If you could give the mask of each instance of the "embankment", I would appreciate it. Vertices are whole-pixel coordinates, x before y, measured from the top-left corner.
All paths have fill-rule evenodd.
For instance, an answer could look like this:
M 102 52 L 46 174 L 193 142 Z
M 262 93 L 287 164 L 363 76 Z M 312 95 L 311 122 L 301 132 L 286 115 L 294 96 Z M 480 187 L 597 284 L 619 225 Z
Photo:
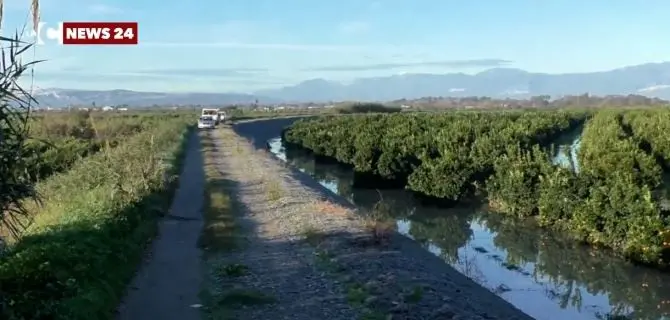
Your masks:
M 352 204 L 323 187 L 308 175 L 272 159 L 272 155 L 268 153 L 256 153 L 253 157 L 268 157 L 261 168 L 255 168 L 297 183 L 294 187 L 312 195 L 314 201 L 323 200 L 335 203 L 339 210 L 321 210 L 320 215 L 334 214 L 343 215 L 347 218 L 338 222 L 344 224 L 337 233 L 319 236 L 305 234 L 306 239 L 319 244 L 315 246 L 317 258 L 324 262 L 320 265 L 330 270 L 339 283 L 344 283 L 350 303 L 363 305 L 364 309 L 372 309 L 385 315 L 393 315 L 393 319 L 532 319 L 504 300 L 458 272 L 439 258 L 422 248 L 420 244 L 395 232 L 380 230 L 382 226 L 376 222 L 371 224 L 369 217 L 357 212 Z M 235 123 L 233 128 L 237 134 L 253 142 L 254 148 L 265 149 L 268 140 L 278 136 L 283 128 L 300 118 L 283 118 Z M 352 235 L 362 231 L 372 235 L 373 244 L 350 239 Z M 379 232 L 388 232 L 382 236 Z

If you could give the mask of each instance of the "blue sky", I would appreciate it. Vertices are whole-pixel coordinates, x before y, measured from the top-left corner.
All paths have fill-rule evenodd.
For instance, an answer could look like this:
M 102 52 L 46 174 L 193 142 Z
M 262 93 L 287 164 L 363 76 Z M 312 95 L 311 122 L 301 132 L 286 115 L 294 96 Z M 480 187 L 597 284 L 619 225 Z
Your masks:
M 123 89 L 157 91 L 245 92 L 294 84 L 307 79 L 319 78 L 347 82 L 360 77 L 385 76 L 403 73 L 472 73 L 498 66 L 518 68 L 530 71 L 555 73 L 601 71 L 629 65 L 670 60 L 670 1 L 664 0 L 486 0 L 476 1 L 432 0 L 225 0 L 218 1 L 42 0 L 42 21 L 52 26 L 61 21 L 139 21 L 140 45 L 116 47 L 94 46 L 89 47 L 46 45 L 37 48 L 24 59 L 49 59 L 35 68 L 35 83 L 42 88 L 52 87 L 86 89 Z M 5 0 L 4 33 L 12 32 L 26 22 L 29 0 Z

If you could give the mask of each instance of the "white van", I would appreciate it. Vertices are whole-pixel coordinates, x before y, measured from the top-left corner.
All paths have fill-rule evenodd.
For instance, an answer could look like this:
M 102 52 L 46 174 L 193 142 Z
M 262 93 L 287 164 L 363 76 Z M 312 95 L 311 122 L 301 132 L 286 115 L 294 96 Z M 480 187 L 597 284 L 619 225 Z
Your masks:
M 212 129 L 216 127 L 216 121 L 210 116 L 201 116 L 198 121 L 198 129 Z
M 203 108 L 201 113 L 201 117 L 210 117 L 217 125 L 219 121 L 219 109 Z

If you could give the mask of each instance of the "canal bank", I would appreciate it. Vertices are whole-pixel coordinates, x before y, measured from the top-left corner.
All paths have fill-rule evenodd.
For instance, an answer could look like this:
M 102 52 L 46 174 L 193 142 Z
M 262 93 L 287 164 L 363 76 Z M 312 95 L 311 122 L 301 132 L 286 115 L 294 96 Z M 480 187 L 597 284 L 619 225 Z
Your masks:
M 274 159 L 260 166 L 256 163 L 248 162 L 249 174 L 260 171 L 272 181 L 270 191 L 278 191 L 279 179 L 291 186 L 279 201 L 271 202 L 280 207 L 294 204 L 293 198 L 300 193 L 301 202 L 309 198 L 305 205 L 312 209 L 314 215 L 338 221 L 338 230 L 332 230 L 334 226 L 328 223 L 321 223 L 313 219 L 294 221 L 293 230 L 300 224 L 312 224 L 315 229 L 329 230 L 327 234 L 307 229 L 292 236 L 290 241 L 297 245 L 303 241 L 316 244 L 313 257 L 317 260 L 316 268 L 326 268 L 322 271 L 332 275 L 335 282 L 343 286 L 350 304 L 354 305 L 365 315 L 374 317 L 364 317 L 360 319 L 402 319 L 406 320 L 433 319 L 532 319 L 512 305 L 461 274 L 438 257 L 425 250 L 415 241 L 396 233 L 393 228 L 379 230 L 377 222 L 356 214 L 355 206 L 342 197 L 338 196 L 296 168 Z M 291 120 L 280 119 L 240 123 L 232 127 L 237 134 L 250 140 L 257 149 L 265 149 L 267 142 L 260 139 L 275 129 L 274 136 L 278 135 L 282 127 L 278 122 L 285 124 Z M 230 151 L 234 153 L 244 149 L 246 143 L 233 142 Z M 255 158 L 275 158 L 268 151 L 253 152 Z
M 277 137 L 269 143 L 272 152 L 299 170 L 310 175 L 325 187 L 354 203 L 359 209 L 368 210 L 381 201 L 395 219 L 398 232 L 421 244 L 424 249 L 445 261 L 466 276 L 538 319 L 663 319 L 670 314 L 670 276 L 655 270 L 635 266 L 604 251 L 577 244 L 569 239 L 526 223 L 489 213 L 486 207 L 474 205 L 443 209 L 422 206 L 405 190 L 369 190 L 353 188 L 353 172 L 345 166 L 318 162 L 307 152 L 297 151 L 286 153 Z M 571 164 L 577 169 L 576 151 L 579 147 L 579 134 L 573 135 L 557 146 L 556 164 Z

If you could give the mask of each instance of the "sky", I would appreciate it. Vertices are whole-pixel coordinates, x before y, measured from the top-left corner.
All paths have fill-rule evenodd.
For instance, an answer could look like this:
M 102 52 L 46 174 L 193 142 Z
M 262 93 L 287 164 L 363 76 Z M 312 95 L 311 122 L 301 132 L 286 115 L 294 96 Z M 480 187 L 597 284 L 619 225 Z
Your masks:
M 534 72 L 561 73 L 602 71 L 631 65 L 670 60 L 670 1 L 664 0 L 483 0 L 477 1 L 441 0 L 241 0 L 199 1 L 163 0 L 159 1 L 117 0 L 41 0 L 41 21 L 51 28 L 61 21 L 138 21 L 139 46 L 61 46 L 51 43 L 35 47 L 25 54 L 23 60 L 44 59 L 34 70 L 34 84 L 41 88 L 63 88 L 100 90 L 115 89 L 172 92 L 246 92 L 292 85 L 305 80 L 320 78 L 347 83 L 357 78 L 387 76 L 405 73 L 474 73 L 497 67 L 518 68 Z M 30 0 L 5 0 L 2 34 L 9 35 L 30 25 L 28 16 Z

